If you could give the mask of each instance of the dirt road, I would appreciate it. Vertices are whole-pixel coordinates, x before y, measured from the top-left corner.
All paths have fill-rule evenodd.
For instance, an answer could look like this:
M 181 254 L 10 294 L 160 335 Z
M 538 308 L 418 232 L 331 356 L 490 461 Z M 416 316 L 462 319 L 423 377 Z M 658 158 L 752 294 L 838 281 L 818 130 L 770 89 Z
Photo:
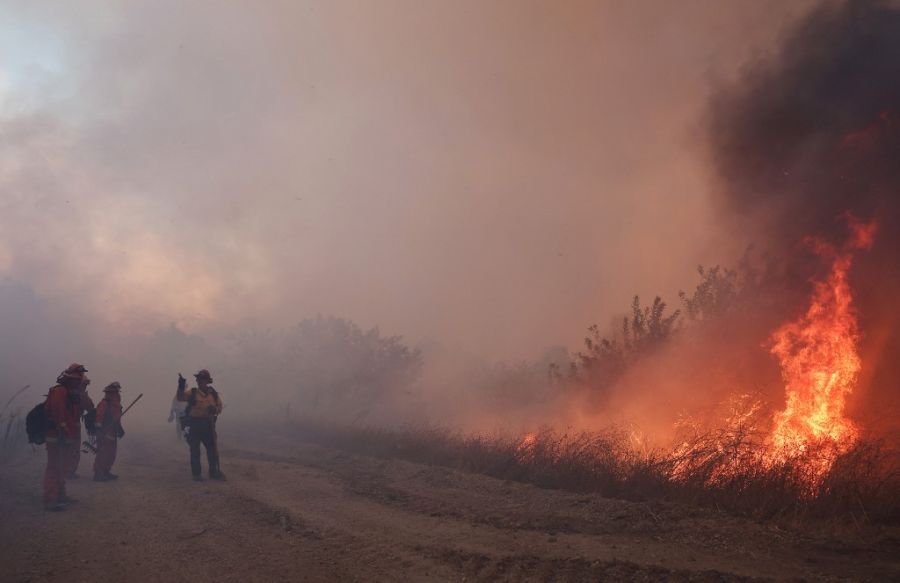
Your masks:
M 123 440 L 118 482 L 96 483 L 83 478 L 70 484 L 69 491 L 81 502 L 63 513 L 44 513 L 38 493 L 44 455 L 42 450 L 26 453 L 0 469 L 0 581 L 131 582 L 160 581 L 380 581 L 549 580 L 728 581 L 766 579 L 847 580 L 900 580 L 900 545 L 896 531 L 849 533 L 839 539 L 792 532 L 707 511 L 660 503 L 641 504 L 548 490 L 440 468 L 355 456 L 309 444 L 269 443 L 265 452 L 224 447 L 223 464 L 229 482 L 191 482 L 184 449 L 175 444 L 150 448 L 140 437 Z M 88 474 L 90 458 L 82 462 L 81 474 Z

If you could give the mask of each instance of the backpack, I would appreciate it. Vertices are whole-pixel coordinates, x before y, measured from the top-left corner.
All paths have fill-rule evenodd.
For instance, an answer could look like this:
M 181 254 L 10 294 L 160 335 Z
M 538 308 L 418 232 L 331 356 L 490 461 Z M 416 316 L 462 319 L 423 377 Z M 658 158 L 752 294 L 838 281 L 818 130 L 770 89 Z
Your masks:
M 26 430 L 28 438 L 28 442 L 33 444 L 40 445 L 45 443 L 46 431 L 49 424 L 45 410 L 45 404 L 42 402 L 32 408 L 26 417 Z

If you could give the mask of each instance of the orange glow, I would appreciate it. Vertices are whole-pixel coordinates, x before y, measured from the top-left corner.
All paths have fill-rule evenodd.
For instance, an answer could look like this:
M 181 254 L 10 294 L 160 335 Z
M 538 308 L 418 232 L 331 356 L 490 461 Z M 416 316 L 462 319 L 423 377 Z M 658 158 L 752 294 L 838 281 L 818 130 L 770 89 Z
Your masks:
M 831 454 L 823 456 L 814 471 L 820 476 L 830 468 L 836 456 L 850 448 L 858 440 L 858 429 L 845 415 L 846 400 L 855 388 L 861 368 L 861 361 L 857 350 L 859 338 L 857 318 L 847 277 L 855 252 L 871 247 L 875 231 L 875 223 L 864 224 L 848 216 L 852 234 L 850 239 L 841 249 L 820 240 L 808 241 L 819 256 L 831 259 L 831 267 L 827 276 L 822 281 L 815 281 L 809 307 L 801 317 L 785 324 L 772 333 L 770 350 L 779 360 L 785 385 L 786 401 L 784 409 L 775 415 L 773 429 L 767 442 L 771 462 L 785 461 L 803 454 L 815 446 L 824 446 Z
M 781 325 L 771 333 L 767 346 L 780 363 L 786 398 L 784 408 L 771 416 L 771 424 L 762 420 L 769 417 L 765 402 L 753 394 L 734 395 L 715 416 L 717 425 L 710 427 L 709 420 L 692 416 L 681 418 L 674 424 L 680 438 L 665 458 L 670 464 L 669 477 L 677 481 L 693 479 L 698 475 L 709 485 L 726 482 L 730 478 L 752 469 L 769 469 L 786 462 L 798 469 L 810 487 L 820 482 L 839 456 L 850 450 L 858 441 L 860 431 L 845 412 L 848 397 L 856 387 L 863 366 L 858 350 L 860 335 L 848 277 L 856 252 L 872 247 L 877 226 L 875 222 L 865 223 L 848 214 L 845 218 L 852 234 L 842 246 L 809 237 L 806 242 L 828 265 L 827 274 L 812 281 L 812 291 L 807 309 L 795 319 Z M 542 441 L 539 433 L 527 433 L 516 445 L 516 457 L 521 462 L 533 462 Z M 631 437 L 633 446 L 640 443 Z
M 537 433 L 531 432 L 526 434 L 516 448 L 516 456 L 519 461 L 525 462 L 532 461 L 534 457 L 534 448 L 537 442 Z

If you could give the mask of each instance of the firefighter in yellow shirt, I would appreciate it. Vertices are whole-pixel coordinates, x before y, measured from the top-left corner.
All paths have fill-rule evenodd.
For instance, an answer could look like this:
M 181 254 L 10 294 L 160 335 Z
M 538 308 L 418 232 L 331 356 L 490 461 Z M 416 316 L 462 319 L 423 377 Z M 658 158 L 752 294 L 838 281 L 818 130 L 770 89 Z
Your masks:
M 192 475 L 195 481 L 202 481 L 200 455 L 201 443 L 206 448 L 209 475 L 210 479 L 224 480 L 226 476 L 221 472 L 217 447 L 216 420 L 223 408 L 221 397 L 212 386 L 213 379 L 209 371 L 204 368 L 194 375 L 198 386 L 187 391 L 185 378 L 179 373 L 178 386 L 176 400 L 188 403 L 183 419 L 187 430 L 187 440 L 190 447 L 190 458 Z

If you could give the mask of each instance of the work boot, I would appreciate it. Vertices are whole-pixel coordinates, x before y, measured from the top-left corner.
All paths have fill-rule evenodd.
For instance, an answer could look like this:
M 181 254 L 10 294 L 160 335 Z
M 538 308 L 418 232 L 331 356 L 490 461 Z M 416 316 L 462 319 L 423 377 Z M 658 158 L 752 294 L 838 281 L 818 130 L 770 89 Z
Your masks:
M 225 481 L 226 479 L 225 475 L 220 471 L 218 470 L 214 470 L 216 471 L 211 471 L 209 474 L 210 479 L 222 481 Z
M 203 479 L 201 475 L 193 475 L 193 480 L 199 482 L 203 481 Z
M 95 473 L 93 480 L 97 482 L 104 482 L 109 480 L 109 478 L 104 474 L 99 473 Z
M 44 505 L 45 511 L 57 512 L 65 510 L 65 506 L 59 503 L 49 503 Z
M 114 474 L 110 472 L 107 472 L 106 475 L 106 479 L 109 480 L 114 480 L 118 479 L 118 475 Z

